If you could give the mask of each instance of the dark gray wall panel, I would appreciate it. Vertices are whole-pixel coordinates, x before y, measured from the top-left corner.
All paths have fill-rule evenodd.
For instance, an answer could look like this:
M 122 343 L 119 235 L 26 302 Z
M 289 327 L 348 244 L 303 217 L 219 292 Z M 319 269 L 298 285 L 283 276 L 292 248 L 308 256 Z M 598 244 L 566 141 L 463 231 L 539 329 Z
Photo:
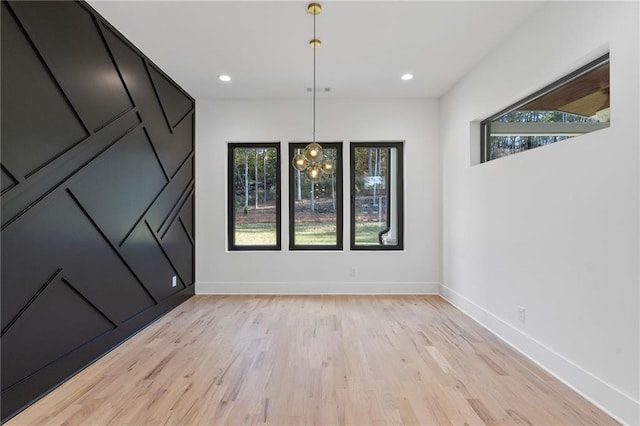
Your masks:
M 11 2 L 12 7 L 40 52 L 49 65 L 53 74 L 89 128 L 95 131 L 114 119 L 132 106 L 125 89 L 99 33 L 92 15 L 86 10 L 75 3 L 66 1 L 45 1 L 41 2 Z M 78 66 L 80 59 L 82 66 Z
M 193 210 L 194 205 L 193 202 L 193 194 L 187 201 L 180 214 L 180 218 L 187 233 L 191 236 L 192 240 L 195 239 L 193 219 L 194 219 Z
M 125 136 L 141 123 L 135 111 L 130 111 L 93 135 L 83 141 L 39 170 L 1 198 L 2 214 L 1 218 L 3 228 L 26 210 L 33 206 L 41 199 L 76 173 L 86 167 L 90 168 L 93 160 L 97 158 L 109 147 Z
M 154 304 L 153 300 L 82 211 L 68 194 L 63 192 L 42 202 L 40 208 L 30 211 L 2 233 L 2 278 L 3 282 L 1 306 L 2 326 L 3 330 L 20 310 L 41 287 L 57 268 L 63 269 L 71 281 L 91 300 L 95 300 L 100 309 L 117 322 L 121 322 Z M 4 282 L 11 282 L 13 286 L 5 286 Z
M 192 103 L 189 98 L 182 93 L 177 87 L 170 82 L 154 68 L 150 67 L 150 73 L 163 109 L 171 127 L 175 127 L 183 117 L 185 117 L 192 107 Z
M 1 0 L 1 73 L 1 148 L 2 152 L 0 317 L 2 341 L 1 417 L 4 421 L 152 321 L 193 294 L 193 192 L 193 127 L 194 101 L 83 1 L 30 2 Z M 176 288 L 171 286 L 172 276 L 178 276 Z
M 12 172 L 24 177 L 64 152 L 88 136 L 84 128 L 38 55 L 15 20 L 13 15 L 6 4 L 2 2 L 1 24 L 2 40 L 11 40 L 12 43 L 2 43 L 2 102 L 1 127 L 2 149 L 2 161 Z
M 88 341 L 114 328 L 113 324 L 67 284 L 59 278 L 49 284 L 39 297 L 24 313 L 15 324 L 2 338 L 2 378 L 3 386 L 10 386 L 44 366 Z M 78 321 L 78 317 L 82 317 L 82 321 Z
M 95 165 L 84 173 L 81 179 L 71 187 L 73 193 L 107 236 L 117 243 L 123 240 L 132 227 L 162 189 L 167 181 L 143 129 L 139 128 L 127 136 L 104 153 L 98 160 L 94 161 Z
M 157 243 L 153 233 L 149 228 L 147 224 L 143 220 L 136 228 L 127 239 L 121 248 L 123 256 L 142 281 L 149 284 L 149 290 L 157 300 L 162 300 L 179 291 L 185 287 L 181 280 L 178 279 L 176 287 L 172 287 L 171 277 L 177 275 L 177 273 L 170 264 L 165 255 Z
M 3 193 L 15 186 L 17 182 L 9 173 L 5 171 L 4 167 L 3 166 L 0 170 L 1 172 L 1 176 L 0 180 L 1 184 L 1 192 Z
M 150 210 L 147 215 L 149 223 L 156 233 L 160 231 L 166 224 L 172 211 L 178 204 L 182 196 L 185 196 L 189 185 L 193 178 L 193 158 L 189 158 L 182 166 L 168 185 L 162 192 Z
M 179 276 L 184 282 L 189 284 L 193 283 L 193 270 L 192 266 L 193 262 L 193 254 L 191 242 L 186 233 L 179 220 L 174 220 L 161 241 L 162 246 L 178 272 Z
M 194 128 L 189 116 L 188 118 L 181 121 L 174 129 L 173 137 L 172 141 L 175 146 L 173 148 L 173 155 L 177 158 L 185 159 L 192 153 L 193 149 L 192 140 L 193 142 L 193 132 Z
M 172 176 L 191 150 L 191 144 L 185 146 L 172 135 L 169 124 L 166 119 L 154 87 L 148 70 L 149 68 L 131 48 L 119 38 L 109 31 L 105 29 L 105 38 L 117 63 L 119 69 L 144 122 L 147 126 L 147 131 L 167 175 Z

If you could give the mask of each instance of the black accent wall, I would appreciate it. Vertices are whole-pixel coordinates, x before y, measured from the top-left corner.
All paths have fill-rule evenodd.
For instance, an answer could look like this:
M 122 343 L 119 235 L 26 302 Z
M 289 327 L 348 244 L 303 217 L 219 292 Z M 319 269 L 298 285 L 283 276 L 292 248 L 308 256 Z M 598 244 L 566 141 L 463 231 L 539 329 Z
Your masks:
M 5 420 L 173 307 L 194 294 L 194 100 L 99 16 L 92 8 L 81 2 L 55 2 L 1 1 L 1 267 L 1 417 Z

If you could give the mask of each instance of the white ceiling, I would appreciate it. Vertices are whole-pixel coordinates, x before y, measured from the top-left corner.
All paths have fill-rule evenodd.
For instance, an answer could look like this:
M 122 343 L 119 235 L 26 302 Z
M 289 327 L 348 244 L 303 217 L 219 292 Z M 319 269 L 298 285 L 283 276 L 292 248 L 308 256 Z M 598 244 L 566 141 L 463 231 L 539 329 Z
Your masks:
M 196 98 L 289 98 L 310 96 L 305 89 L 312 86 L 313 50 L 307 45 L 313 34 L 313 17 L 306 12 L 307 1 L 104 1 L 89 0 L 90 4 L 163 70 Z M 317 53 L 317 87 L 331 87 L 331 93 L 318 96 L 343 97 L 437 97 L 443 94 L 481 59 L 540 6 L 541 2 L 377 1 L 323 1 L 323 14 L 317 16 L 317 37 L 324 43 Z M 233 77 L 230 83 L 221 83 L 217 77 L 224 73 Z M 412 73 L 416 78 L 406 82 L 399 79 L 403 73 Z

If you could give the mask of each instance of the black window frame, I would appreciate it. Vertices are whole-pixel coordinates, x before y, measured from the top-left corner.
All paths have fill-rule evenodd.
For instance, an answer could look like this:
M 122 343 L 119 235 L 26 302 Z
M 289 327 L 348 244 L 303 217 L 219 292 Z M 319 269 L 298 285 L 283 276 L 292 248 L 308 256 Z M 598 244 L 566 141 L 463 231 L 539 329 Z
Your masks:
M 480 126 L 480 163 L 491 162 L 489 149 L 490 125 L 492 121 L 508 113 L 513 111 L 534 100 L 557 89 L 588 72 L 610 62 L 610 54 L 607 53 L 594 60 L 548 85 L 528 96 L 516 102 L 495 114 L 481 121 Z
M 372 142 L 352 141 L 350 144 L 350 250 L 355 251 L 385 251 L 389 250 L 393 251 L 404 250 L 404 152 L 403 154 L 404 141 L 378 141 Z M 355 233 L 356 209 L 355 203 L 356 199 L 355 190 L 356 182 L 355 167 L 355 152 L 357 148 L 393 148 L 397 149 L 398 164 L 397 167 L 397 205 L 398 215 L 398 242 L 394 245 L 383 245 L 381 240 L 384 230 L 379 235 L 379 245 L 356 245 Z M 387 177 L 387 188 L 390 188 L 390 175 L 388 172 Z M 390 211 L 387 216 L 387 225 L 390 221 Z M 387 197 L 391 194 L 389 190 Z
M 281 178 L 281 142 L 228 142 L 227 157 L 228 157 L 227 192 L 228 225 L 227 229 L 228 251 L 280 251 L 281 249 Z M 235 245 L 235 190 L 234 186 L 235 152 L 236 148 L 244 148 L 249 149 L 262 148 L 275 149 L 277 154 L 276 169 L 276 245 Z
M 343 218 L 344 214 L 343 197 L 343 142 L 325 142 L 317 141 L 323 147 L 336 149 L 336 156 L 335 169 L 336 181 L 335 185 L 336 195 L 336 220 L 337 232 L 335 245 L 295 245 L 295 198 L 294 200 L 295 186 L 294 176 L 295 170 L 291 162 L 296 149 L 302 149 L 311 142 L 289 142 L 289 226 L 289 250 L 294 251 L 342 251 L 344 248 L 344 236 Z

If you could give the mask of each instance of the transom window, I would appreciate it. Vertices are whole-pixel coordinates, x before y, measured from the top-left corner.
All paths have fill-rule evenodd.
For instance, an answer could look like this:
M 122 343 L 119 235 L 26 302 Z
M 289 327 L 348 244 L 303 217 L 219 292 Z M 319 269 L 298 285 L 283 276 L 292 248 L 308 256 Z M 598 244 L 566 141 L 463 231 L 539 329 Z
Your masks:
M 547 145 L 576 136 L 609 127 L 610 122 L 609 75 L 609 55 L 607 54 L 590 63 L 504 110 L 481 122 L 481 160 L 485 162 L 531 149 Z

